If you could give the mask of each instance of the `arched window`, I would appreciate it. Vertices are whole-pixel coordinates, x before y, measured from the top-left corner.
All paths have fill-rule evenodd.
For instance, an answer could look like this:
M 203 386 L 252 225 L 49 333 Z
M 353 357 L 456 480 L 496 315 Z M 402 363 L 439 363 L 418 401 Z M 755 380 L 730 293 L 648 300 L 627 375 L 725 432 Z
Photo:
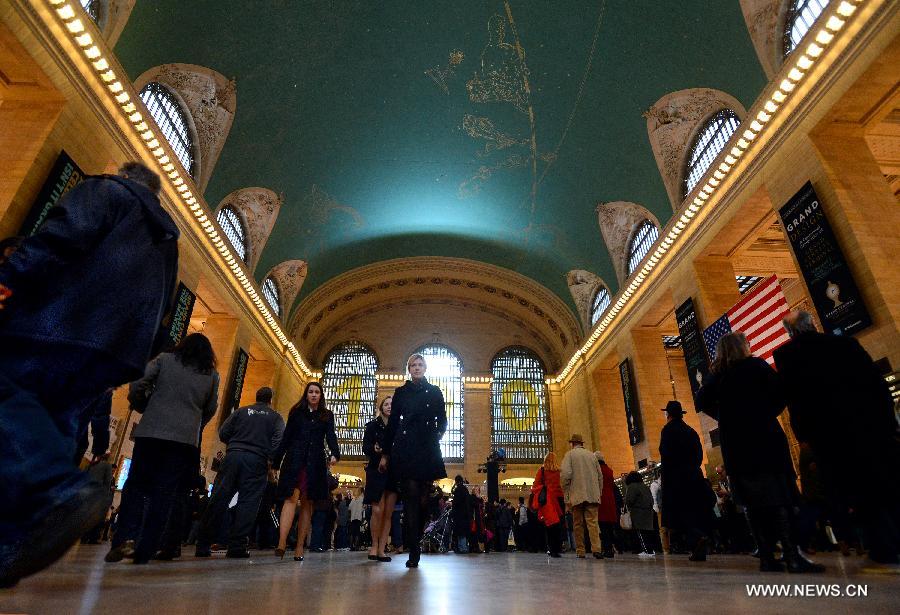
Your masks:
M 80 0 L 81 5 L 86 12 L 94 22 L 99 22 L 101 6 L 100 8 L 100 0 Z
M 375 417 L 377 357 L 369 348 L 360 342 L 350 341 L 338 346 L 327 355 L 323 370 L 323 384 L 329 409 L 334 413 L 336 432 L 340 445 L 342 459 L 364 459 L 362 445 L 366 422 Z
M 246 240 L 246 236 L 243 225 L 237 213 L 230 207 L 222 207 L 217 214 L 217 220 L 224 233 L 241 260 L 246 262 L 247 251 Z
M 789 55 L 797 46 L 824 10 L 829 5 L 829 0 L 790 0 L 785 20 L 784 43 L 784 56 Z
M 194 171 L 193 143 L 189 132 L 187 118 L 178 100 L 170 90 L 158 82 L 151 82 L 144 86 L 140 93 L 140 97 L 186 171 L 193 177 Z
M 609 306 L 611 302 L 611 296 L 609 291 L 605 286 L 601 286 L 594 296 L 591 307 L 591 327 L 599 321 L 603 314 Z
M 280 316 L 281 309 L 280 306 L 280 295 L 278 287 L 275 281 L 270 277 L 268 277 L 263 281 L 261 290 L 266 302 L 275 314 L 276 316 Z
M 547 410 L 545 382 L 545 371 L 539 358 L 531 351 L 522 347 L 512 347 L 501 352 L 492 361 L 491 407 L 492 425 L 492 448 L 504 447 L 508 461 L 539 463 L 551 448 L 551 438 L 549 414 Z
M 442 454 L 446 461 L 463 462 L 465 448 L 464 433 L 464 418 L 462 368 L 459 357 L 448 348 L 438 345 L 428 345 L 416 351 L 424 356 L 427 364 L 426 379 L 441 389 L 445 402 L 445 409 L 448 421 L 448 428 L 440 442 Z
M 722 152 L 731 136 L 735 133 L 741 122 L 734 111 L 726 108 L 715 113 L 707 122 L 696 138 L 690 150 L 685 175 L 683 196 L 687 196 L 700 181 L 718 155 Z
M 638 227 L 633 236 L 628 249 L 628 264 L 626 276 L 630 276 L 638 267 L 650 250 L 650 249 L 659 236 L 659 231 L 656 225 L 652 221 L 645 219 Z

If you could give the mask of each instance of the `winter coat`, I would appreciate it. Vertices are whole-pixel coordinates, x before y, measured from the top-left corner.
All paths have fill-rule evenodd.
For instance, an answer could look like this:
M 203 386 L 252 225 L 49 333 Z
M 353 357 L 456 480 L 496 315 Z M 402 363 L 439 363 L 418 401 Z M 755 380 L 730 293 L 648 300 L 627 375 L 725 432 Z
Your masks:
M 461 536 L 468 536 L 470 532 L 471 506 L 470 505 L 469 493 L 464 484 L 459 484 L 453 489 L 452 516 L 454 523 L 454 535 L 458 537 Z
M 447 421 L 443 396 L 439 388 L 423 380 L 419 383 L 409 381 L 395 390 L 392 401 L 392 411 L 385 432 L 382 447 L 385 454 L 389 456 L 389 466 L 393 478 L 398 481 L 408 480 L 431 481 L 447 477 L 440 446 L 440 440 L 447 428 Z
M 551 526 L 561 522 L 564 512 L 560 504 L 560 499 L 564 498 L 559 471 L 549 471 L 542 467 L 537 473 L 532 487 L 531 508 L 537 512 L 538 518 L 545 526 Z M 545 484 L 547 489 L 545 505 L 540 505 L 539 496 Z
M 565 503 L 572 505 L 587 503 L 600 504 L 603 487 L 603 477 L 600 467 L 594 454 L 582 447 L 575 447 L 565 454 L 561 468 L 561 484 L 565 494 Z
M 289 415 L 280 446 L 273 462 L 273 467 L 280 467 L 278 487 L 278 498 L 283 500 L 291 496 L 298 483 L 301 470 L 305 469 L 308 500 L 314 501 L 330 499 L 328 454 L 325 449 L 326 440 L 330 455 L 340 460 L 340 452 L 335 431 L 334 416 L 329 410 L 324 420 L 308 409 L 296 408 Z
M 762 473 L 773 474 L 787 474 L 794 480 L 794 470 L 787 440 L 778 418 L 786 405 L 776 373 L 764 360 L 754 357 L 748 357 L 731 365 L 725 370 L 709 375 L 698 393 L 696 403 L 697 408 L 718 421 L 724 467 L 729 477 L 744 477 Z
M 633 529 L 639 530 L 650 531 L 654 529 L 653 519 L 655 515 L 653 509 L 653 498 L 649 489 L 643 482 L 637 482 L 626 485 L 625 494 L 625 504 L 631 516 Z
M 659 449 L 661 457 L 662 507 L 662 525 L 668 529 L 687 530 L 691 528 L 707 528 L 710 521 L 710 512 L 715 503 L 715 495 L 707 483 L 700 469 L 702 461 L 702 448 L 698 434 L 679 417 L 667 423 L 662 429 Z
M 162 353 L 147 365 L 144 377 L 130 385 L 132 390 L 152 391 L 140 422 L 135 429 L 134 436 L 154 438 L 198 446 L 202 429 L 217 411 L 219 376 L 215 370 L 208 374 L 201 373 L 192 367 L 185 366 L 173 353 Z
M 111 387 L 139 378 L 152 354 L 162 318 L 173 295 L 177 277 L 179 231 L 154 194 L 141 184 L 115 176 L 90 177 L 67 193 L 50 211 L 45 222 L 36 234 L 24 240 L 20 247 L 0 268 L 0 284 L 9 287 L 13 293 L 0 313 L 0 350 L 4 347 L 4 337 L 12 342 L 79 347 L 99 354 L 118 368 Z
M 882 503 L 885 485 L 895 484 L 900 468 L 900 444 L 890 391 L 871 358 L 855 338 L 808 332 L 796 336 L 775 351 L 774 359 L 786 398 L 793 430 L 798 440 L 810 443 L 823 479 L 831 490 L 844 496 L 850 506 L 869 501 Z
M 618 509 L 615 492 L 617 488 L 614 481 L 614 474 L 611 467 L 604 463 L 599 465 L 603 476 L 603 487 L 601 500 L 598 509 L 598 521 L 601 523 L 618 523 Z
M 377 472 L 380 461 L 382 456 L 382 452 L 375 452 L 375 444 L 381 446 L 383 441 L 386 425 L 381 417 L 377 417 L 365 424 L 362 450 L 367 459 L 367 463 L 365 467 L 367 472 Z
M 271 461 L 278 449 L 283 435 L 285 424 L 281 415 L 266 403 L 258 402 L 252 405 L 239 408 L 226 420 L 219 430 L 220 440 L 227 445 L 226 452 L 237 451 L 253 452 Z
M 500 529 L 504 528 L 508 529 L 513 526 L 513 510 L 508 506 L 500 506 L 497 513 L 496 527 Z

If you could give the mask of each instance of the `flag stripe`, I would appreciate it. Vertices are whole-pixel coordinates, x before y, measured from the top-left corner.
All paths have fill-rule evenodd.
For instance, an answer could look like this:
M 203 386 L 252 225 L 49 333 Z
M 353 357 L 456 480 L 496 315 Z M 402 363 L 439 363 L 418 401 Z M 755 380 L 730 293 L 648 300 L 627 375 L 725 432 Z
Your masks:
M 790 338 L 780 322 L 789 311 L 789 307 L 776 275 L 772 276 L 756 284 L 753 289 L 725 314 L 728 321 L 728 328 L 722 329 L 717 327 L 718 322 L 704 332 L 705 338 L 708 331 L 711 335 L 707 339 L 708 344 L 715 335 L 715 341 L 730 330 L 743 332 L 754 355 L 767 361 L 770 365 L 774 365 L 773 352 Z

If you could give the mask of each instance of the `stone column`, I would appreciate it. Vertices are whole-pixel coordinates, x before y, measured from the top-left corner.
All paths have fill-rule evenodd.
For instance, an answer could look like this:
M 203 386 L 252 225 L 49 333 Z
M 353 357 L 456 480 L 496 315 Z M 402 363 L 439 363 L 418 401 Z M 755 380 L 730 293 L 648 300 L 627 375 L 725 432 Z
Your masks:
M 599 450 L 603 453 L 607 463 L 617 474 L 635 467 L 636 461 L 629 441 L 622 388 L 617 362 L 613 360 L 609 365 L 595 369 L 592 375 L 597 398 L 594 407 L 596 417 L 595 424 L 597 426 Z

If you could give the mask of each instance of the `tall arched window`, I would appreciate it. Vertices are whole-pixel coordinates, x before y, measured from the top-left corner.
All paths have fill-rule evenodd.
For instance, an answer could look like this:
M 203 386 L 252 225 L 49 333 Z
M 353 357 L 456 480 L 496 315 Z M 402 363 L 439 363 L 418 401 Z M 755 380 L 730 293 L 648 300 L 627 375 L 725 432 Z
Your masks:
M 278 287 L 275 281 L 271 277 L 267 277 L 262 284 L 261 290 L 266 302 L 275 314 L 276 316 L 280 316 L 281 309 L 280 306 L 280 295 Z
M 722 152 L 731 136 L 735 133 L 741 122 L 733 110 L 725 108 L 718 111 L 710 118 L 699 132 L 691 148 L 686 167 L 683 198 L 689 194 L 702 178 L 718 155 Z
M 165 86 L 157 82 L 150 82 L 141 89 L 140 97 L 186 171 L 193 177 L 194 167 L 193 144 L 188 125 L 186 114 L 175 95 Z
M 448 428 L 440 442 L 442 454 L 446 461 L 463 462 L 465 448 L 464 429 L 464 417 L 462 369 L 459 357 L 452 351 L 444 346 L 436 345 L 428 345 L 416 351 L 424 356 L 427 364 L 426 379 L 441 389 L 445 402 L 445 409 L 448 421 Z
M 611 296 L 609 291 L 605 286 L 601 286 L 594 296 L 591 307 L 591 327 L 599 321 L 603 314 L 609 306 L 611 302 Z
M 785 20 L 784 43 L 784 56 L 789 55 L 797 46 L 824 10 L 829 5 L 829 0 L 790 0 Z
M 645 219 L 637 228 L 628 247 L 628 267 L 626 272 L 626 276 L 630 276 L 638 267 L 650 250 L 650 249 L 659 236 L 659 232 L 658 228 L 652 221 Z
M 491 407 L 492 425 L 492 448 L 504 447 L 508 462 L 540 462 L 551 448 L 551 436 L 549 414 L 547 408 L 545 381 L 545 371 L 539 358 L 531 351 L 523 347 L 512 347 L 502 351 L 492 361 Z
M 342 459 L 363 459 L 362 446 L 365 424 L 375 416 L 377 358 L 369 348 L 360 342 L 350 341 L 338 346 L 327 355 L 323 371 L 323 384 L 329 408 L 334 412 L 336 432 L 340 445 Z
M 217 221 L 229 241 L 241 260 L 246 262 L 247 253 L 246 234 L 242 223 L 237 213 L 230 207 L 222 207 L 217 214 Z

